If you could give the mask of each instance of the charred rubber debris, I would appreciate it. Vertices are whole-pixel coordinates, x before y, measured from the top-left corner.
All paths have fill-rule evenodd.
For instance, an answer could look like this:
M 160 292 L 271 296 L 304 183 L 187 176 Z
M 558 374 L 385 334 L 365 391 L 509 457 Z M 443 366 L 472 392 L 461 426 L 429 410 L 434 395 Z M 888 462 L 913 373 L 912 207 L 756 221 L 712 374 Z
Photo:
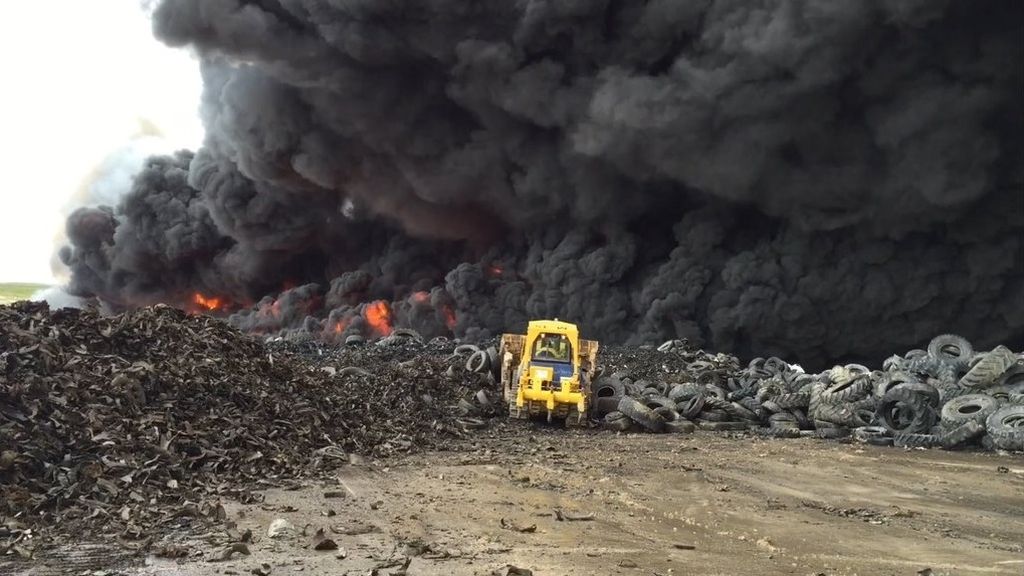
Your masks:
M 486 387 L 486 378 L 445 362 L 453 346 L 443 341 L 423 342 L 414 334 L 371 345 L 326 349 L 316 343 L 264 343 L 211 318 L 166 307 L 147 308 L 111 317 L 76 309 L 49 310 L 45 304 L 21 303 L 0 308 L 0 554 L 35 534 L 73 534 L 84 529 L 143 545 L 154 532 L 197 527 L 224 519 L 219 500 L 226 497 L 245 501 L 258 497 L 248 490 L 268 487 L 345 464 L 358 455 L 379 456 L 437 447 L 470 434 L 458 402 Z

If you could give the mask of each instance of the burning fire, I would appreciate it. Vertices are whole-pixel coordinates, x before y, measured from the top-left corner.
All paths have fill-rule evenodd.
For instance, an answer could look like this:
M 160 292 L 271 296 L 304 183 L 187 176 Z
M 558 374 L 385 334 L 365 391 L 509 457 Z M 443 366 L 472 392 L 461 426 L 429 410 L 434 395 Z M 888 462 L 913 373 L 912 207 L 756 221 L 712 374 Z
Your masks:
M 411 298 L 413 302 L 421 304 L 426 303 L 429 299 L 429 293 L 424 291 L 418 291 L 412 293 Z
M 494 277 L 498 277 L 503 274 L 504 268 L 500 265 L 496 264 L 492 264 L 488 269 L 488 275 L 493 278 Z
M 456 315 L 453 309 L 450 306 L 446 305 L 442 308 L 442 312 L 444 316 L 446 325 L 450 330 L 454 330 L 457 320 Z
M 377 300 L 367 305 L 364 311 L 364 314 L 367 322 L 376 333 L 382 336 L 388 336 L 392 333 L 391 311 L 387 303 L 382 300 Z
M 221 309 L 225 305 L 222 299 L 218 297 L 207 297 L 197 291 L 193 296 L 193 302 L 203 310 L 208 311 L 216 311 Z
M 333 333 L 340 336 L 345 330 L 347 326 L 347 322 L 344 320 L 336 322 L 333 328 Z

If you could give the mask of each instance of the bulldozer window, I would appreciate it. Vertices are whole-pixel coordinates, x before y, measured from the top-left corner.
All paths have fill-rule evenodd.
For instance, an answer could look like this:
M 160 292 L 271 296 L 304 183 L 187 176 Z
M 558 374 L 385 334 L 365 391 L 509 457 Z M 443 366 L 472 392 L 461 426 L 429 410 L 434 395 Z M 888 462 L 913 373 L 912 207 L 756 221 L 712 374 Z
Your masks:
M 565 361 L 569 361 L 571 354 L 571 347 L 567 338 L 563 335 L 555 335 L 541 334 L 537 339 L 534 348 L 533 358 L 541 360 Z

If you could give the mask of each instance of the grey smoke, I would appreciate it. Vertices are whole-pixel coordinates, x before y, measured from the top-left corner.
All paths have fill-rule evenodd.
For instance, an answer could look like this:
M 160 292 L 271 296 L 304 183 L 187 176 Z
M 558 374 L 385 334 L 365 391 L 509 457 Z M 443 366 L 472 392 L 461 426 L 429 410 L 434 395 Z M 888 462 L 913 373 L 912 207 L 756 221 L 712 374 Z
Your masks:
M 163 0 L 154 11 L 154 33 L 168 45 L 196 49 L 203 64 L 205 144 L 197 153 L 152 160 L 113 212 L 88 211 L 68 219 L 74 292 L 129 306 L 177 299 L 196 290 L 222 294 L 247 307 L 232 319 L 247 328 L 256 322 L 260 299 L 295 284 L 281 300 L 299 308 L 258 329 L 326 331 L 343 317 L 348 331 L 364 330 L 359 313 L 372 300 L 391 301 L 395 320 L 431 333 L 447 333 L 445 309 L 455 310 L 455 333 L 474 338 L 521 327 L 526 318 L 549 315 L 576 321 L 590 337 L 642 343 L 677 336 L 742 354 L 787 354 L 804 362 L 871 357 L 919 345 L 938 332 L 957 331 L 981 344 L 1024 343 L 1024 34 L 1024 4 L 994 0 L 981 7 L 951 1 L 577 1 Z M 428 292 L 429 301 L 409 301 L 413 292 Z

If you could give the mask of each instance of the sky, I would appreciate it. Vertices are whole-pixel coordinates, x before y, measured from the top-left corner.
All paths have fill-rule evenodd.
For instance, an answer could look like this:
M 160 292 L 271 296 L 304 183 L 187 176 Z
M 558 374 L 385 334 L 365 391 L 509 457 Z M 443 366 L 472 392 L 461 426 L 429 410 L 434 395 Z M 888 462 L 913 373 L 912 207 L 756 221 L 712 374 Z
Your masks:
M 169 48 L 153 38 L 149 18 L 141 0 L 49 0 L 45 2 L 9 2 L 0 21 L 0 68 L 5 76 L 0 97 L 0 171 L 3 188 L 0 206 L 0 282 L 59 283 L 61 271 L 50 264 L 62 234 L 65 215 L 79 204 L 113 199 L 127 189 L 132 171 L 147 154 L 199 146 L 203 133 L 198 114 L 201 85 L 198 63 L 187 51 Z

